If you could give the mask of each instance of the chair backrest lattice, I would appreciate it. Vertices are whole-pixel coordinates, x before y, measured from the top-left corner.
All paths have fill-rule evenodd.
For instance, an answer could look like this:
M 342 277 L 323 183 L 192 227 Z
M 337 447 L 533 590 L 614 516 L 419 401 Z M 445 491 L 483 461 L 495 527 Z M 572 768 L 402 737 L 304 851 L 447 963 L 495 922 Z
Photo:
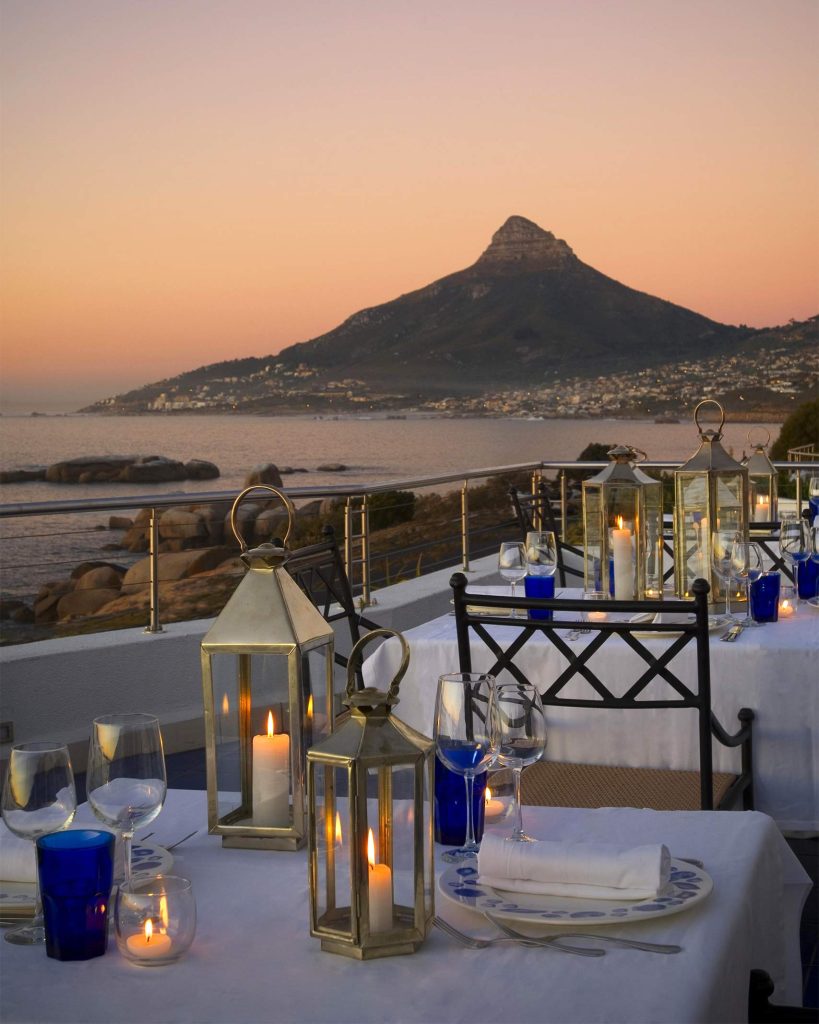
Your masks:
M 565 564 L 564 552 L 568 551 L 582 559 L 583 551 L 566 543 L 561 537 L 560 529 L 552 507 L 547 484 L 541 480 L 535 493 L 521 493 L 516 486 L 511 486 L 508 491 L 522 540 L 528 532 L 539 528 L 554 533 L 557 543 L 557 574 L 560 586 L 565 587 L 567 575 L 583 580 L 583 572 Z M 542 524 L 538 528 L 536 522 Z

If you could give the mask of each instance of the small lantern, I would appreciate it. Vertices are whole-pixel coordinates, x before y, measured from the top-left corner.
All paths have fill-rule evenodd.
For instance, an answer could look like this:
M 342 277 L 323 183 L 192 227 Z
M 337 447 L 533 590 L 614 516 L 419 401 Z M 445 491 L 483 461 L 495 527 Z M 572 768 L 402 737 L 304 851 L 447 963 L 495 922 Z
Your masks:
M 435 744 L 391 714 L 398 699 L 398 688 L 409 661 L 409 647 L 401 635 L 382 628 L 362 636 L 350 653 L 345 704 L 351 709 L 338 723 L 333 734 L 313 747 L 307 757 L 309 825 L 309 872 L 311 935 L 321 939 L 321 949 L 361 960 L 414 952 L 427 935 L 433 916 L 433 840 L 431 816 Z M 387 693 L 371 688 L 356 690 L 356 671 L 364 645 L 375 637 L 398 636 L 403 652 L 401 665 Z
M 711 560 L 711 533 L 718 529 L 735 531 L 748 540 L 748 471 L 727 453 L 720 443 L 725 419 L 724 411 L 718 401 L 706 400 L 697 405 L 693 416 L 701 437 L 701 447 L 687 462 L 674 472 L 675 492 L 674 522 L 675 588 L 678 597 L 690 597 L 693 580 L 703 578 L 710 581 L 713 602 L 724 596 L 724 586 L 714 571 Z M 704 430 L 698 420 L 699 411 L 710 403 L 719 409 L 721 419 L 718 429 Z
M 769 523 L 778 521 L 777 471 L 768 456 L 766 447 L 770 440 L 770 433 L 766 430 L 767 437 L 764 442 L 752 442 L 752 433 L 748 434 L 748 442 L 753 450 L 751 454 L 744 457 L 742 464 L 747 468 L 749 484 L 749 518 L 751 523 Z
M 608 452 L 613 461 L 601 473 L 582 483 L 584 540 L 584 580 L 586 590 L 601 591 L 611 598 L 625 600 L 662 598 L 663 587 L 662 485 L 632 464 L 646 455 L 637 449 L 620 445 Z
M 241 549 L 247 573 L 202 641 L 201 649 L 206 741 L 209 833 L 221 834 L 223 846 L 296 850 L 306 841 L 305 772 L 307 746 L 332 729 L 334 634 L 331 627 L 285 570 L 287 551 L 267 542 L 249 551 L 235 524 L 239 502 L 252 490 L 269 490 L 284 502 L 289 516 L 286 545 L 295 512 L 288 498 L 272 486 L 249 487 L 236 497 L 229 520 Z

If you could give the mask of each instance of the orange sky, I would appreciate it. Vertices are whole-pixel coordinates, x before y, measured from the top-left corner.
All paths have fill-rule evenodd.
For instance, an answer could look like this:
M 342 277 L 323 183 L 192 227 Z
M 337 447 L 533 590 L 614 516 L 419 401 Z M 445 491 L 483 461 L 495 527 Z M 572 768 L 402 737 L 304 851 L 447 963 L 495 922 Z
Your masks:
M 813 0 L 617 0 L 344 0 L 162 0 L 2 0 L 2 32 L 2 408 L 70 408 L 219 359 L 266 354 L 329 330 L 357 309 L 383 302 L 473 262 L 508 215 L 520 213 L 566 240 L 581 259 L 622 282 L 725 322 L 763 326 L 819 314 L 819 130 L 816 59 L 819 5 Z

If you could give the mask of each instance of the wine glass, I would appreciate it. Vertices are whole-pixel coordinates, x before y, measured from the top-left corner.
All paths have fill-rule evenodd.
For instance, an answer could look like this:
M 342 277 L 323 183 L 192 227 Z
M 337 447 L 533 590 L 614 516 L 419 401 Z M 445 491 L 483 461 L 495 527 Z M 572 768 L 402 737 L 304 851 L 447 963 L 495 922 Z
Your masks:
M 494 677 L 487 674 L 461 672 L 439 676 L 436 700 L 434 733 L 438 757 L 451 771 L 464 776 L 466 795 L 466 833 L 463 847 L 444 853 L 443 860 L 450 862 L 460 862 L 476 856 L 479 848 L 474 836 L 473 813 L 473 791 L 475 775 L 486 771 L 494 756 L 496 720 L 494 709 Z
M 76 811 L 76 793 L 72 768 L 67 746 L 52 742 L 27 742 L 12 747 L 2 792 L 2 817 L 9 830 L 19 837 L 35 842 L 39 837 L 66 828 L 72 821 Z M 6 932 L 4 937 L 8 942 L 24 945 L 42 944 L 45 939 L 38 875 L 35 871 L 35 911 L 31 923 Z
M 531 575 L 552 576 L 557 570 L 557 543 L 554 531 L 531 531 L 526 534 L 525 546 L 527 569 L 527 574 Z
M 734 529 L 719 529 L 713 531 L 711 535 L 711 543 L 712 565 L 715 573 L 723 585 L 725 593 L 725 618 L 730 621 L 734 619 L 730 607 L 730 586 L 734 573 L 732 558 L 732 552 L 735 541 L 743 539 Z
M 161 811 L 167 791 L 166 773 L 162 739 L 158 719 L 146 714 L 111 714 L 94 719 L 90 744 L 87 777 L 88 801 L 96 817 L 117 831 L 124 843 L 124 881 L 131 880 L 131 844 L 135 829 L 152 821 Z
M 731 558 L 733 578 L 745 585 L 746 601 L 746 617 L 739 623 L 744 627 L 757 627 L 763 624 L 752 618 L 751 611 L 751 600 L 750 591 L 752 581 L 760 576 L 763 566 L 761 554 L 757 545 L 748 543 L 741 534 L 737 534 L 732 545 Z
M 512 769 L 514 782 L 514 796 L 515 822 L 512 834 L 506 838 L 510 841 L 529 842 L 534 841 L 523 832 L 520 786 L 523 767 L 540 760 L 546 746 L 546 721 L 539 693 L 532 683 L 515 681 L 497 685 L 494 705 L 498 721 L 497 762 Z
M 793 584 L 792 588 L 794 607 L 798 605 L 798 578 L 799 564 L 809 558 L 810 546 L 809 529 L 805 520 L 792 514 L 782 515 L 779 541 L 781 554 L 790 562 L 793 578 Z
M 526 554 L 525 545 L 519 542 L 503 542 L 500 546 L 498 561 L 499 572 L 502 578 L 510 582 L 511 592 L 510 596 L 514 600 L 516 596 L 516 583 L 524 578 L 527 572 Z M 515 617 L 515 611 L 513 610 L 512 616 Z

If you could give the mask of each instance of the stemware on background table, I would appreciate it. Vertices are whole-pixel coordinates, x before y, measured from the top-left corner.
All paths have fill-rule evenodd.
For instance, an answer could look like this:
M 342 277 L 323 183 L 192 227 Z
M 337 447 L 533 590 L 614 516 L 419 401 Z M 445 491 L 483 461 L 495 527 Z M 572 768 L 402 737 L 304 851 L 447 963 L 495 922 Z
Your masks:
M 731 558 L 733 578 L 744 585 L 746 600 L 746 615 L 739 623 L 744 627 L 755 627 L 763 624 L 754 619 L 751 613 L 751 585 L 762 573 L 762 557 L 758 545 L 750 543 L 739 535 L 736 535 L 731 548 Z
M 735 572 L 732 555 L 735 543 L 742 543 L 742 534 L 733 529 L 717 529 L 711 532 L 711 546 L 712 570 L 719 580 L 725 595 L 725 606 L 724 613 L 725 619 L 729 622 L 733 621 L 730 604 L 731 592 L 731 585 Z
M 68 750 L 65 745 L 48 742 L 31 742 L 14 745 L 11 750 L 2 793 L 2 816 L 6 825 L 13 834 L 34 843 L 40 837 L 67 827 L 73 820 L 76 810 L 76 794 L 72 768 Z M 35 905 L 34 916 L 30 923 L 6 932 L 4 938 L 13 944 L 30 945 L 43 943 L 45 939 L 39 884 L 35 873 Z
M 498 567 L 499 573 L 503 579 L 510 583 L 510 596 L 514 599 L 516 595 L 516 583 L 525 578 L 527 571 L 526 554 L 524 544 L 519 542 L 503 542 L 500 546 L 498 560 Z
M 554 531 L 531 531 L 526 534 L 525 548 L 527 572 L 524 581 L 524 589 L 527 597 L 546 599 L 554 598 L 555 591 L 555 574 L 557 567 L 557 544 Z M 532 609 L 528 615 L 533 619 L 552 619 L 552 611 Z
M 122 876 L 127 882 L 131 877 L 131 844 L 135 829 L 153 821 L 162 809 L 167 790 L 166 772 L 161 732 L 157 718 L 144 714 L 113 714 L 96 718 L 92 726 L 86 784 L 89 804 L 97 818 L 117 831 L 123 842 L 124 859 Z
M 546 747 L 546 722 L 543 707 L 537 690 L 532 683 L 515 681 L 496 684 L 495 705 L 497 720 L 497 762 L 512 770 L 514 783 L 514 825 L 510 840 L 525 842 L 532 841 L 523 830 L 520 791 L 522 769 L 540 759 Z
M 494 713 L 495 681 L 492 675 L 462 672 L 439 676 L 436 698 L 434 733 L 437 754 L 446 767 L 464 777 L 466 822 L 464 846 L 443 854 L 443 859 L 449 861 L 461 861 L 475 856 L 479 848 L 475 838 L 473 820 L 474 781 L 476 775 L 485 773 L 495 753 L 496 718 Z

